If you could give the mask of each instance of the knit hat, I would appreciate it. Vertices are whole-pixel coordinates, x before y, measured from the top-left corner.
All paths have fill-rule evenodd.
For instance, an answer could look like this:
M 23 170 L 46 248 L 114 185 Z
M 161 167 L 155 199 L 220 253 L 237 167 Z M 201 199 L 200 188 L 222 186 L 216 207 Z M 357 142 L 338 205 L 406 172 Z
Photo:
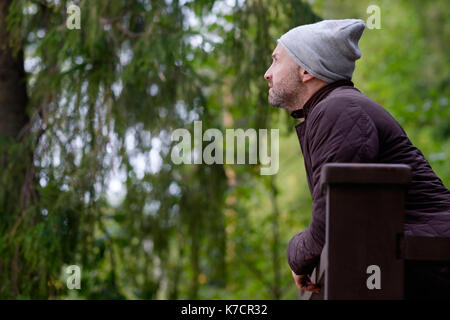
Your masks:
M 282 36 L 278 40 L 297 63 L 312 75 L 328 83 L 343 79 L 351 80 L 355 65 L 355 61 L 361 57 L 361 52 L 358 46 L 358 42 L 364 30 L 365 26 L 364 22 L 359 19 L 345 19 L 341 20 L 325 20 L 312 24 L 304 25 L 293 28 Z

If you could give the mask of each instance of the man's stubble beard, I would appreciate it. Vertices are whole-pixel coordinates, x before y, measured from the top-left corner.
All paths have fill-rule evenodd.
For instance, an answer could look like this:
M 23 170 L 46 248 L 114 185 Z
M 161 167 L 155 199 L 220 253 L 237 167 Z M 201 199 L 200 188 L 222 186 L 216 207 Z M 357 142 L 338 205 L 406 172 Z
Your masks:
M 276 107 L 285 109 L 289 112 L 298 109 L 298 105 L 301 97 L 304 91 L 304 86 L 298 77 L 298 76 L 294 70 L 284 78 L 277 87 L 278 88 L 272 87 L 270 91 L 268 99 L 270 104 Z

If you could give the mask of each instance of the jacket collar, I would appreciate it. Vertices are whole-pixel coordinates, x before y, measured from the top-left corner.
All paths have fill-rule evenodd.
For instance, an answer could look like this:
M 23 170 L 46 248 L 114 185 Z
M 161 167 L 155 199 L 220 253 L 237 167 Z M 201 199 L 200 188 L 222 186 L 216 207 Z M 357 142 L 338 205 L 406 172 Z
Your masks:
M 291 116 L 296 119 L 303 118 L 305 120 L 314 107 L 316 105 L 322 100 L 333 90 L 338 87 L 343 86 L 349 86 L 354 87 L 353 82 L 349 80 L 343 79 L 344 80 L 339 80 L 332 83 L 328 84 L 317 91 L 309 98 L 302 109 L 295 110 L 291 112 Z

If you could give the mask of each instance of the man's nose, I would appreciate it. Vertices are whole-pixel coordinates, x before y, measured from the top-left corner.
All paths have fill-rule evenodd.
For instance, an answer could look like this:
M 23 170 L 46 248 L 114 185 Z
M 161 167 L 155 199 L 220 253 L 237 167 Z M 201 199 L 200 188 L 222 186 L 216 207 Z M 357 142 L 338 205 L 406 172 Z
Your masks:
M 270 70 L 270 68 L 269 68 L 264 75 L 264 77 L 268 82 L 271 77 L 272 77 L 271 72 L 269 72 Z

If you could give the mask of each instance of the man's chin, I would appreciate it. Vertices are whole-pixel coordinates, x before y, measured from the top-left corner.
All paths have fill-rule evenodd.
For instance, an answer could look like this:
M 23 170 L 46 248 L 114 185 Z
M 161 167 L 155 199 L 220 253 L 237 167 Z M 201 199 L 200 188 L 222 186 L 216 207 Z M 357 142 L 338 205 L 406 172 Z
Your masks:
M 277 108 L 286 109 L 283 105 L 283 104 L 270 98 L 270 97 L 269 95 L 268 102 L 271 106 L 272 106 Z
M 269 89 L 268 98 L 268 103 L 273 106 L 279 108 L 286 109 L 285 106 L 285 105 L 278 96 L 274 96 L 272 90 L 274 89 L 272 88 Z

